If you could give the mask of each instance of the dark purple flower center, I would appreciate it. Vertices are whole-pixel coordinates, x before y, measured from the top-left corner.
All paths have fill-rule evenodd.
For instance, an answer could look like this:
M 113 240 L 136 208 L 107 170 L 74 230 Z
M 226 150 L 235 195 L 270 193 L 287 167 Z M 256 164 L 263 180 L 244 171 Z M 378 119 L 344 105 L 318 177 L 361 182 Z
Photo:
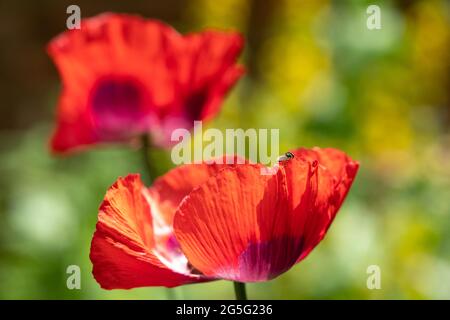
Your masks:
M 144 109 L 145 105 L 144 93 L 143 89 L 138 82 L 133 79 L 127 78 L 113 77 L 101 80 L 94 89 L 91 99 L 91 106 L 94 119 L 96 125 L 102 135 L 107 136 L 111 135 L 124 137 L 131 133 L 138 131 L 145 118 L 145 113 Z
M 260 243 L 251 243 L 239 257 L 239 274 L 243 281 L 258 281 L 271 279 L 286 271 L 294 265 L 301 254 L 303 249 L 303 242 L 301 238 L 295 238 L 287 236 Z

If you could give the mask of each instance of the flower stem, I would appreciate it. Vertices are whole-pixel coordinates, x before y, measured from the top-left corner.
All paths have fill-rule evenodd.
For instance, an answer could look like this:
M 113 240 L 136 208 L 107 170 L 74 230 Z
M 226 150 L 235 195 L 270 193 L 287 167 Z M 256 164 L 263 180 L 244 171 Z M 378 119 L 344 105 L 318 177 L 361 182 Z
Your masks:
M 156 175 L 156 171 L 152 163 L 151 158 L 149 153 L 151 146 L 148 135 L 144 135 L 141 137 L 142 145 L 142 152 L 143 162 L 145 170 L 146 179 L 145 180 L 146 184 L 148 185 L 152 184 L 153 181 Z
M 236 300 L 247 300 L 247 297 L 245 283 L 237 282 L 232 282 L 234 283 L 234 287 L 236 298 Z

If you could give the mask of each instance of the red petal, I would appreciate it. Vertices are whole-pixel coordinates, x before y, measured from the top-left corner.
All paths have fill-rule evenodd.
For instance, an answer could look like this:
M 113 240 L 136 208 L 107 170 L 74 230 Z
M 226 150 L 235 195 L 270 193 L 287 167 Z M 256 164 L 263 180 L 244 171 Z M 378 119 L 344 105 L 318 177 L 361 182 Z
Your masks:
M 95 132 L 95 131 L 92 127 L 92 123 L 87 115 L 79 112 L 77 110 L 84 102 L 84 97 L 76 94 L 67 94 L 63 93 L 60 98 L 58 108 L 60 113 L 55 131 L 51 139 L 50 146 L 52 152 L 57 153 L 73 151 L 83 149 L 84 146 L 95 143 L 99 140 Z
M 187 35 L 181 45 L 174 45 L 173 58 L 176 67 L 180 89 L 187 104 L 185 107 L 192 120 L 211 119 L 219 110 L 219 106 L 225 95 L 231 87 L 240 77 L 244 71 L 243 67 L 236 65 L 236 60 L 240 53 L 243 47 L 243 38 L 237 33 L 228 33 L 210 30 L 197 34 L 193 34 Z
M 305 249 L 298 261 L 304 259 L 311 251 L 324 237 L 343 202 L 352 184 L 358 170 L 359 164 L 353 160 L 340 150 L 329 148 L 321 149 L 317 147 L 312 149 L 299 149 L 292 152 L 296 158 L 304 159 L 312 164 L 317 164 L 317 173 L 312 180 L 312 190 L 316 190 L 315 202 L 312 209 L 309 212 L 304 210 L 299 203 L 294 203 L 294 207 L 297 205 L 296 211 L 298 215 L 305 216 L 305 222 L 303 235 L 305 243 Z M 298 197 L 297 191 L 291 191 L 294 197 Z M 292 174 L 294 177 L 297 173 L 295 171 Z
M 312 162 L 317 161 L 319 165 L 320 171 L 322 171 L 322 182 L 326 182 L 331 184 L 331 189 L 336 192 L 335 198 L 331 199 L 336 211 L 338 210 L 346 196 L 359 168 L 359 163 L 353 160 L 343 152 L 339 150 L 331 148 L 327 148 L 321 149 L 316 147 L 311 149 L 299 149 L 292 152 L 295 156 Z M 321 190 L 326 191 L 329 186 L 324 186 Z
M 145 189 L 138 175 L 130 175 L 125 178 L 120 178 L 108 191 L 100 208 L 96 231 L 92 240 L 90 257 L 93 264 L 93 273 L 95 278 L 104 289 L 126 289 L 147 286 L 161 286 L 172 287 L 188 283 L 205 281 L 198 276 L 192 275 L 187 272 L 183 274 L 172 269 L 162 262 L 157 252 L 150 208 L 145 195 Z

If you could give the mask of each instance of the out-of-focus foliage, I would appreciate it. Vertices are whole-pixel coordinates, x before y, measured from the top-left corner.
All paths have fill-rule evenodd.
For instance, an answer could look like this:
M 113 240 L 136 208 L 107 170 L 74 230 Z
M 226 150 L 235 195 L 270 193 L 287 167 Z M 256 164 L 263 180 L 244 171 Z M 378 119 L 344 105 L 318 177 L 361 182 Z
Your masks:
M 298 146 L 331 146 L 343 149 L 362 164 L 360 172 L 347 200 L 325 239 L 306 260 L 274 281 L 248 285 L 249 297 L 298 299 L 313 298 L 443 298 L 450 299 L 450 104 L 449 53 L 450 47 L 449 4 L 446 0 L 417 1 L 239 0 L 146 1 L 133 5 L 125 3 L 79 1 L 83 17 L 106 11 L 132 12 L 165 20 L 184 32 L 210 27 L 239 29 L 245 36 L 248 42 L 242 61 L 248 67 L 248 74 L 228 98 L 221 114 L 209 127 L 226 128 L 280 128 L 281 151 Z M 57 75 L 44 51 L 45 42 L 65 28 L 67 1 L 47 1 L 16 4 L 11 3 L 0 8 L 0 38 L 6 47 L 1 53 L 1 65 L 6 74 L 1 80 L 2 104 L 0 110 L 0 298 L 163 299 L 167 292 L 160 288 L 145 288 L 128 291 L 107 291 L 100 289 L 90 273 L 89 248 L 97 217 L 97 208 L 107 188 L 118 176 L 141 171 L 142 165 L 138 151 L 119 146 L 63 158 L 52 158 L 46 147 L 59 88 Z M 222 281 L 175 289 L 177 296 L 185 298 L 233 298 L 232 284 Z M 382 30 L 366 29 L 366 6 L 376 3 L 381 7 Z M 366 289 L 367 266 L 380 265 L 382 278 L 380 291 Z M 67 290 L 66 267 L 78 264 L 81 268 L 81 290 Z M 152 156 L 161 173 L 168 169 L 168 153 L 158 152 Z

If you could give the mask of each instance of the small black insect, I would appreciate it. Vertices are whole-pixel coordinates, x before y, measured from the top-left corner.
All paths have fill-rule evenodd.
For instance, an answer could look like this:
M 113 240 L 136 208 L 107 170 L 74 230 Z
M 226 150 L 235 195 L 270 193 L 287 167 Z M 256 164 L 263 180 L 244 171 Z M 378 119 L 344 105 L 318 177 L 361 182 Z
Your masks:
M 286 152 L 286 153 L 278 158 L 278 160 L 279 162 L 284 161 L 286 161 L 294 158 L 294 155 L 290 152 Z

